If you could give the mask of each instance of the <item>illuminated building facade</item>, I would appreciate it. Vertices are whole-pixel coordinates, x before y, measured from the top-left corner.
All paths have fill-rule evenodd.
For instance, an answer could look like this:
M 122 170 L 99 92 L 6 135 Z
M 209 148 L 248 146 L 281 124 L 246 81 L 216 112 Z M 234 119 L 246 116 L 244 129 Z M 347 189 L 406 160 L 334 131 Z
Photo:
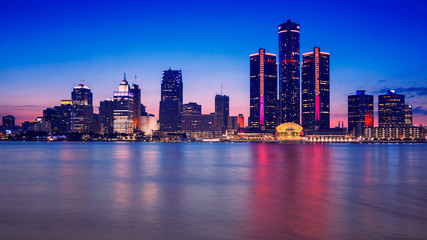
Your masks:
M 59 113 L 58 128 L 58 132 L 61 133 L 69 133 L 71 130 L 71 117 L 73 109 L 72 100 L 61 100 L 61 105 L 59 106 L 55 106 L 55 108 Z
M 291 140 L 289 141 L 296 140 L 301 140 L 301 137 L 303 128 L 299 124 L 293 123 L 287 122 L 289 123 L 284 123 L 276 127 L 276 136 L 278 140 Z
M 99 114 L 99 115 L 101 127 L 101 133 L 106 134 L 110 134 L 114 133 L 114 101 L 110 99 L 107 99 L 100 101 Z
M 113 91 L 113 126 L 114 132 L 124 134 L 133 134 L 133 121 L 134 99 L 134 93 L 130 92 L 130 88 L 128 83 L 126 79 L 126 73 L 124 77 L 119 86 L 119 91 Z
M 134 95 L 133 104 L 133 127 L 134 131 L 141 130 L 141 124 L 140 120 L 141 114 L 141 90 L 137 84 L 132 84 L 130 91 Z
M 89 131 L 89 126 L 93 120 L 93 110 L 92 99 L 93 95 L 89 87 L 87 87 L 83 82 L 76 86 L 73 90 L 71 94 L 72 105 L 71 120 L 71 131 L 74 132 L 84 133 Z
M 270 130 L 274 130 L 277 125 L 277 118 L 276 114 L 277 102 L 277 73 L 276 54 L 265 53 L 265 49 L 260 48 L 258 53 L 250 55 L 250 109 L 249 128 L 263 131 L 267 129 Z
M 390 126 L 370 127 L 364 129 L 363 139 L 366 140 L 417 140 L 424 139 L 424 132 L 423 127 L 410 126 L 406 126 L 400 125 L 402 126 Z
M 229 97 L 225 95 L 216 95 L 215 98 L 215 115 L 214 126 L 219 130 L 224 131 L 227 129 L 229 113 Z
M 279 84 L 280 114 L 280 123 L 291 122 L 299 124 L 300 122 L 300 28 L 299 24 L 288 21 L 280 25 L 278 29 L 279 41 Z
M 322 130 L 329 129 L 330 125 L 330 85 L 329 62 L 329 53 L 321 52 L 319 47 L 314 47 L 313 52 L 303 54 L 302 77 L 302 127 L 306 130 Z
M 368 127 L 373 127 L 374 119 L 374 96 L 365 94 L 365 90 L 358 90 L 355 95 L 348 95 L 348 131 L 352 133 L 355 136 L 360 136 L 363 132 L 363 128 Z
M 400 126 L 405 125 L 405 96 L 401 94 L 397 94 L 395 90 L 387 90 L 387 94 L 378 96 L 378 100 L 379 124 L 380 127 L 385 126 Z
M 158 124 L 157 119 L 154 115 L 146 113 L 142 115 L 140 119 L 141 121 L 142 129 L 141 129 L 144 133 L 144 134 L 148 136 L 152 136 L 155 130 L 156 132 L 159 128 Z
M 243 129 L 244 127 L 244 121 L 245 123 L 243 114 L 239 114 L 238 117 L 238 123 L 239 129 Z
M 9 129 L 7 130 L 14 128 L 15 126 L 15 117 L 12 115 L 7 115 L 2 117 L 2 125 L 4 129 Z
M 183 87 L 182 74 L 181 70 L 164 70 L 163 73 L 161 85 L 161 98 L 159 110 L 159 114 L 160 130 L 165 131 L 175 131 L 180 130 L 181 126 L 181 110 L 183 102 Z
M 409 125 L 409 126 L 413 125 L 412 118 L 412 106 L 410 105 L 405 105 L 404 111 L 405 119 L 405 125 Z

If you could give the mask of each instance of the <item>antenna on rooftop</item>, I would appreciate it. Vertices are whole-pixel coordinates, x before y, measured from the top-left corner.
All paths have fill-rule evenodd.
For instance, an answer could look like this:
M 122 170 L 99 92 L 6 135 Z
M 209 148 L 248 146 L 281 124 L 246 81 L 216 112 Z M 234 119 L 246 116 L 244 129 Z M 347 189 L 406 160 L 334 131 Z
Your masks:
M 221 97 L 223 94 L 223 82 L 221 80 Z

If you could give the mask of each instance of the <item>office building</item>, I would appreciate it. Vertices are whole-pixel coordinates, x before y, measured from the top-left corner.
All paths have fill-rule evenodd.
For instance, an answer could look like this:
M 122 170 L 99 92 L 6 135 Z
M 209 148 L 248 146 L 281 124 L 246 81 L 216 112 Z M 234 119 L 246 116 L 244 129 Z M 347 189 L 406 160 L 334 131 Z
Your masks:
M 186 132 L 195 132 L 210 131 L 214 131 L 215 129 L 214 123 L 215 119 L 215 114 L 187 114 L 181 116 L 182 120 L 182 130 Z
M 71 95 L 72 104 L 71 121 L 71 131 L 74 132 L 84 133 L 89 131 L 89 126 L 93 119 L 92 93 L 89 87 L 87 87 L 82 81 L 82 83 L 73 88 Z
M 100 101 L 99 114 L 100 121 L 101 127 L 101 133 L 106 135 L 114 133 L 114 101 L 110 99 L 106 99 L 102 101 Z
M 7 115 L 2 117 L 2 123 L 3 129 L 7 129 L 9 130 L 14 128 L 15 126 L 15 117 L 12 115 Z
M 279 85 L 280 113 L 280 123 L 290 122 L 300 124 L 300 27 L 297 23 L 291 22 L 289 19 L 286 23 L 280 24 L 278 29 L 279 43 Z
M 140 120 L 141 114 L 141 90 L 137 84 L 132 84 L 132 86 L 130 90 L 130 92 L 132 92 L 134 96 L 133 107 L 133 127 L 134 131 L 141 130 L 141 124 Z M 135 79 L 136 81 L 136 76 Z
M 410 105 L 405 105 L 404 111 L 405 119 L 405 125 L 409 125 L 409 126 L 413 125 L 412 118 L 412 106 Z
M 423 127 L 418 127 L 410 125 L 403 125 L 395 126 L 387 125 L 389 126 L 372 127 L 368 127 L 364 129 L 363 138 L 365 140 L 419 140 L 424 139 L 424 131 Z
M 304 130 L 316 130 L 314 131 L 330 129 L 330 85 L 329 62 L 329 53 L 321 52 L 319 47 L 314 47 L 313 52 L 303 54 L 302 75 L 302 126 Z
M 159 110 L 159 114 L 160 130 L 165 131 L 175 131 L 180 130 L 181 126 L 181 110 L 183 102 L 183 87 L 182 74 L 181 70 L 164 70 L 163 73 L 161 85 L 161 98 Z
M 43 111 L 43 121 L 49 123 L 50 123 L 51 128 L 51 132 L 54 134 L 59 134 L 60 132 L 61 117 L 60 114 L 60 107 L 57 106 L 53 108 L 47 108 L 44 110 Z
M 217 94 L 215 97 L 215 115 L 214 126 L 219 130 L 224 131 L 227 129 L 229 113 L 229 97 L 225 95 L 221 95 Z
M 182 115 L 188 115 L 201 114 L 202 112 L 202 106 L 194 102 L 190 102 L 190 103 L 183 104 L 182 109 Z
M 374 96 L 365 94 L 365 90 L 358 90 L 355 95 L 348 95 L 348 130 L 352 135 L 357 137 L 361 136 L 365 127 L 373 127 L 374 119 Z
M 231 130 L 235 130 L 239 129 L 239 117 L 237 116 L 229 116 L 228 121 L 228 129 Z
M 62 134 L 71 132 L 71 127 L 72 123 L 71 120 L 73 109 L 72 100 L 61 100 L 61 104 L 62 105 L 53 107 L 58 111 L 59 119 L 57 125 L 58 123 L 58 133 L 62 133 Z
M 276 114 L 277 102 L 277 73 L 276 54 L 265 53 L 265 49 L 260 48 L 258 53 L 250 55 L 250 109 L 249 126 L 251 129 L 264 131 L 265 130 L 274 130 L 277 125 L 277 118 Z
M 387 126 L 400 126 L 405 125 L 405 96 L 401 94 L 397 94 L 395 90 L 387 90 L 387 94 L 378 96 L 378 101 L 379 125 L 380 127 Z
M 133 120 L 134 100 L 134 96 L 132 92 L 130 92 L 130 88 L 128 83 L 126 79 L 126 74 L 124 74 L 124 78 L 121 82 L 119 86 L 119 91 L 113 91 L 113 126 L 114 132 L 122 134 L 132 134 L 134 129 Z

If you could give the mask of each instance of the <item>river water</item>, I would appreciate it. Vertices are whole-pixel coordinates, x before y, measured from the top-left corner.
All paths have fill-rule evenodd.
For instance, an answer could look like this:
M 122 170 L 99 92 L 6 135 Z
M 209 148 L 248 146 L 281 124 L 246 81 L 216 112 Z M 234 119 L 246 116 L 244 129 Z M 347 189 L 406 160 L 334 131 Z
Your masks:
M 256 143 L 120 143 L 0 142 L 0 239 L 427 239 L 427 144 L 298 144 Z

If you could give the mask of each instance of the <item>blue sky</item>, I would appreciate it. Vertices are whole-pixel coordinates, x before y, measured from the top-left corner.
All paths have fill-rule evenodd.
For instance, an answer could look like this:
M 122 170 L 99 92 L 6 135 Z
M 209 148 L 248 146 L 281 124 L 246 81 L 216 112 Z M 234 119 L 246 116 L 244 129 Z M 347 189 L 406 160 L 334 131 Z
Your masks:
M 125 71 L 130 82 L 141 84 L 143 94 L 142 99 L 148 110 L 157 116 L 160 97 L 160 85 L 162 70 L 170 67 L 183 70 L 184 102 L 194 101 L 203 105 L 203 112 L 208 113 L 214 110 L 214 95 L 220 91 L 220 82 L 224 83 L 224 93 L 230 96 L 230 109 L 232 116 L 242 112 L 247 118 L 249 111 L 249 54 L 257 52 L 260 47 L 277 54 L 278 48 L 277 26 L 289 18 L 301 25 L 301 53 L 311 51 L 314 46 L 331 53 L 331 126 L 335 126 L 338 120 L 347 120 L 347 96 L 362 88 L 375 95 L 388 88 L 396 88 L 407 96 L 407 102 L 415 107 L 414 121 L 419 124 L 427 124 L 427 59 L 424 55 L 427 51 L 426 41 L 427 37 L 427 4 L 423 1 L 261 1 L 71 1 L 0 1 L 0 99 L 0 115 L 11 114 L 17 116 L 17 121 L 31 120 L 40 115 L 44 108 L 58 105 L 61 99 L 69 99 L 72 88 L 83 79 L 94 93 L 94 105 L 99 107 L 99 100 L 112 97 L 112 91 L 116 91 Z M 135 82 L 133 75 L 139 76 Z

